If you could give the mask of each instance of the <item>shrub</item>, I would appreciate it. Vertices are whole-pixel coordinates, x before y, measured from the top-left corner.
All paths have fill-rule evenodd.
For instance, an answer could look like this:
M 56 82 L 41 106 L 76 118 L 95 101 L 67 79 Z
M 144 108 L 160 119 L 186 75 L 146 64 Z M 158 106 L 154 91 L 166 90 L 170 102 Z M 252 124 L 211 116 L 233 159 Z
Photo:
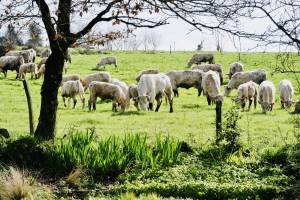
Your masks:
M 0 153 L 1 161 L 7 165 L 9 164 L 19 166 L 25 166 L 31 168 L 42 168 L 47 165 L 46 163 L 49 157 L 47 149 L 51 149 L 51 144 L 46 142 L 44 143 L 39 143 L 35 138 L 29 136 L 25 137 L 21 137 L 16 140 L 8 140 L 4 146 L 4 143 L 0 149 Z
M 271 147 L 266 149 L 265 150 L 262 155 L 262 161 L 270 164 L 274 164 L 287 165 L 290 157 L 290 150 L 288 147 L 284 147 L 280 148 Z
M 225 121 L 222 132 L 219 133 L 216 138 L 216 143 L 219 144 L 223 141 L 224 143 L 225 141 L 226 152 L 234 152 L 240 149 L 241 146 L 239 141 L 241 133 L 241 129 L 238 126 L 238 120 L 242 118 L 241 117 L 239 109 L 235 106 L 233 106 L 225 115 Z

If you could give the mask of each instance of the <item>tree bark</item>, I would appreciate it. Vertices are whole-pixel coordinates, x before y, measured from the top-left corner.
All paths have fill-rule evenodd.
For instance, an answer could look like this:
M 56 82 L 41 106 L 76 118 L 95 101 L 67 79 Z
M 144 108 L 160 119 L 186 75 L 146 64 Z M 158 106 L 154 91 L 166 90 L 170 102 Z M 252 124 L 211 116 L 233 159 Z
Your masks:
M 41 104 L 39 120 L 38 125 L 35 132 L 35 137 L 44 140 L 49 140 L 54 138 L 55 136 L 56 119 L 56 115 L 58 103 L 57 94 L 58 96 L 58 90 L 62 79 L 62 75 L 64 63 L 64 53 L 60 48 L 55 50 L 51 52 L 53 52 L 49 57 L 45 65 L 45 69 L 44 81 L 41 90 Z

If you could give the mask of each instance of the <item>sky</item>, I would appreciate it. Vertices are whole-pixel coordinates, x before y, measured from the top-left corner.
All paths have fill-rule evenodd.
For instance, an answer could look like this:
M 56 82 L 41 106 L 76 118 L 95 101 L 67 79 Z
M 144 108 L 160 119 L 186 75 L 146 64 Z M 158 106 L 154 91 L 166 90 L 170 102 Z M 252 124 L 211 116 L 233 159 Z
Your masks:
M 208 51 L 216 51 L 216 40 L 217 36 L 210 31 L 204 30 L 201 33 L 198 29 L 191 32 L 192 28 L 191 25 L 188 24 L 179 19 L 174 19 L 170 21 L 170 24 L 152 29 L 151 30 L 161 37 L 159 48 L 157 49 L 161 50 L 169 50 L 171 44 L 171 48 L 176 50 L 187 51 L 196 50 L 198 44 L 203 40 L 203 50 Z M 254 41 L 247 39 L 241 39 L 241 51 L 278 51 L 278 45 L 257 48 L 253 49 L 255 47 L 260 44 L 256 41 Z M 240 46 L 237 39 L 236 39 L 236 47 L 235 47 L 232 36 L 226 33 L 221 33 L 219 37 L 224 51 L 238 51 Z M 258 32 L 264 30 L 269 24 L 268 20 L 264 19 L 256 22 L 247 22 L 246 25 L 248 28 Z M 136 31 L 137 36 L 142 35 L 146 30 L 145 29 Z
M 159 44 L 157 50 L 169 51 L 171 45 L 171 50 L 182 51 L 192 51 L 196 50 L 198 44 L 203 40 L 203 51 L 216 51 L 216 34 L 210 31 L 204 30 L 201 32 L 198 30 L 191 31 L 193 27 L 180 19 L 172 19 L 168 20 L 169 24 L 152 29 L 144 28 L 140 28 L 134 31 L 137 39 L 140 40 L 147 31 L 149 33 L 154 32 L 159 38 Z M 279 51 L 279 45 L 273 45 L 258 47 L 256 46 L 262 44 L 255 41 L 243 38 L 245 39 L 241 39 L 241 51 L 245 52 L 258 51 L 271 51 L 275 52 Z M 244 29 L 256 33 L 264 31 L 271 23 L 266 19 L 258 19 L 255 21 L 251 20 L 243 21 Z M 234 46 L 233 37 L 227 33 L 222 33 L 219 35 L 222 46 L 223 51 L 239 51 L 240 46 L 236 37 Z M 96 26 L 96 30 L 111 30 L 112 28 L 110 24 L 100 25 Z M 284 49 L 287 51 L 294 51 L 293 47 L 288 49 Z M 81 27 L 81 24 L 77 24 L 76 27 Z M 142 44 L 139 49 L 143 49 Z

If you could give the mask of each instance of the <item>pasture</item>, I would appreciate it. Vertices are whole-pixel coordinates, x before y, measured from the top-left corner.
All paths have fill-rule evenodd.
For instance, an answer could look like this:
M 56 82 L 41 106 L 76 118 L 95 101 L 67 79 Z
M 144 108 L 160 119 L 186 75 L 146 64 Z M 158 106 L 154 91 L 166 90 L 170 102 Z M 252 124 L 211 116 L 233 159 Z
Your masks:
M 299 196 L 297 177 L 299 170 L 299 147 L 293 120 L 296 115 L 292 115 L 293 108 L 286 110 L 281 109 L 278 91 L 278 85 L 281 79 L 291 79 L 296 91 L 295 100 L 299 99 L 300 95 L 297 86 L 295 74 L 273 74 L 273 69 L 276 64 L 276 53 L 243 53 L 240 58 L 246 70 L 262 68 L 266 70 L 268 79 L 274 82 L 276 89 L 276 102 L 274 111 L 263 115 L 259 103 L 256 110 L 241 113 L 242 118 L 238 122 L 238 131 L 241 135 L 241 148 L 237 151 L 232 152 L 221 145 L 214 145 L 215 138 L 215 106 L 207 106 L 206 97 L 198 97 L 196 89 L 179 89 L 179 97 L 174 99 L 174 113 L 169 113 L 169 106 L 163 102 L 159 112 L 138 112 L 132 104 L 129 109 L 123 113 L 119 111 L 115 113 L 111 111 L 111 102 L 98 100 L 96 111 L 82 110 L 79 98 L 75 109 L 64 107 L 60 93 L 57 117 L 56 139 L 51 142 L 40 142 L 29 136 L 27 104 L 22 82 L 15 80 L 15 72 L 9 72 L 8 79 L 0 78 L 0 126 L 8 129 L 13 138 L 4 142 L 0 140 L 0 164 L 7 164 L 33 170 L 31 174 L 19 175 L 11 169 L 3 169 L 0 174 L 0 179 L 5 183 L 14 183 L 14 173 L 18 177 L 26 177 L 30 180 L 31 188 L 28 193 L 34 195 L 33 199 L 114 199 L 161 199 L 165 198 L 214 199 L 268 199 L 294 197 Z M 111 66 L 106 67 L 113 77 L 122 80 L 128 84 L 135 83 L 135 78 L 139 71 L 149 68 L 156 68 L 163 72 L 174 70 L 186 69 L 187 61 L 195 52 L 158 52 L 153 53 L 137 52 L 112 52 L 108 54 L 118 57 L 118 70 Z M 69 65 L 68 74 L 78 74 L 82 76 L 96 72 L 94 69 L 100 57 L 107 56 L 96 54 L 86 55 L 78 54 L 78 50 L 72 50 L 72 64 Z M 30 80 L 27 73 L 29 87 L 32 98 L 35 123 L 37 123 L 40 103 L 40 91 L 42 79 Z M 238 57 L 237 53 L 215 54 L 217 63 L 222 64 L 226 85 L 228 80 L 229 64 L 236 61 Z M 223 102 L 223 118 L 235 104 L 232 100 L 236 95 L 236 89 Z M 300 59 L 295 56 L 296 65 L 300 65 Z M 87 104 L 89 95 L 87 90 L 85 96 Z M 185 141 L 189 146 L 185 147 L 180 141 Z M 15 188 L 2 189 L 9 192 Z M 42 173 L 36 176 L 36 171 Z
M 85 94 L 86 100 L 86 108 L 82 111 L 79 100 L 75 109 L 64 107 L 61 96 L 59 95 L 59 104 L 57 118 L 57 131 L 56 135 L 60 137 L 64 135 L 70 127 L 81 129 L 95 127 L 98 135 L 104 137 L 115 135 L 122 136 L 127 133 L 138 133 L 147 134 L 151 139 L 155 134 L 169 135 L 182 140 L 194 139 L 192 140 L 199 144 L 205 144 L 209 140 L 213 139 L 215 132 L 214 119 L 215 121 L 215 106 L 208 106 L 205 97 L 198 97 L 196 89 L 192 89 L 186 90 L 181 88 L 179 91 L 179 98 L 174 98 L 174 113 L 170 114 L 168 111 L 168 105 L 164 103 L 158 113 L 152 112 L 138 112 L 132 104 L 127 112 L 112 113 L 110 102 L 98 100 L 96 111 L 88 112 L 87 103 L 89 98 L 88 89 Z M 242 53 L 241 57 L 241 61 L 245 66 L 245 70 L 262 68 L 266 70 L 268 74 L 268 79 L 273 81 L 276 87 L 276 97 L 275 110 L 265 115 L 261 113 L 261 109 L 259 103 L 256 110 L 242 113 L 242 118 L 239 123 L 243 131 L 242 139 L 244 143 L 252 145 L 271 145 L 282 144 L 283 140 L 289 143 L 293 141 L 291 118 L 289 111 L 281 109 L 278 91 L 278 85 L 280 80 L 285 79 L 291 79 L 296 90 L 296 96 L 294 100 L 298 99 L 299 95 L 293 74 L 272 74 L 273 68 L 276 64 L 276 53 Z M 127 84 L 136 83 L 135 78 L 139 71 L 149 68 L 156 68 L 163 72 L 186 69 L 187 62 L 194 52 L 174 52 L 170 54 L 166 52 L 147 53 L 143 52 L 113 52 L 109 54 L 118 57 L 118 70 L 111 66 L 107 66 L 106 70 L 110 72 L 113 78 L 116 78 L 126 82 Z M 2 74 L 0 80 L 0 94 L 1 98 L 0 105 L 0 127 L 8 128 L 14 137 L 22 135 L 28 134 L 28 122 L 27 105 L 25 95 L 21 81 L 15 81 L 15 72 L 9 72 L 8 78 L 4 79 Z M 68 74 L 79 74 L 82 76 L 97 72 L 94 69 L 100 57 L 103 57 L 107 55 L 82 55 L 73 50 L 72 59 L 72 64 L 69 65 Z M 28 73 L 27 78 L 32 98 L 35 123 L 37 123 L 40 103 L 40 89 L 42 82 L 42 78 L 37 80 L 30 80 L 30 76 Z M 237 53 L 226 53 L 222 54 L 216 53 L 216 63 L 223 65 L 223 72 L 225 79 L 225 85 L 228 81 L 228 72 L 230 63 L 237 61 L 238 57 Z M 236 89 L 225 100 L 223 106 L 223 115 L 234 104 L 232 100 L 236 95 Z M 296 64 L 300 65 L 300 60 Z M 224 90 L 224 84 L 221 89 Z

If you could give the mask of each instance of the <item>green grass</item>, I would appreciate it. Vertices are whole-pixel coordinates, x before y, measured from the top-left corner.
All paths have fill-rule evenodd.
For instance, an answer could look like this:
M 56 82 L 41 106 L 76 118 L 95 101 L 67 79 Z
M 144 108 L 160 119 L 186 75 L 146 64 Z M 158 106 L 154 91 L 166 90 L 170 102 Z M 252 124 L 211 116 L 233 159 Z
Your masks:
M 208 140 L 212 140 L 215 134 L 215 125 L 214 127 L 215 115 L 214 106 L 209 107 L 204 96 L 198 97 L 196 89 L 179 89 L 179 98 L 175 98 L 174 103 L 174 113 L 170 114 L 168 105 L 164 103 L 158 113 L 152 112 L 144 113 L 136 111 L 132 104 L 129 110 L 124 113 L 113 113 L 111 110 L 111 103 L 98 103 L 96 112 L 89 112 L 88 109 L 81 110 L 81 106 L 77 105 L 76 109 L 66 108 L 63 107 L 62 99 L 59 95 L 59 104 L 57 116 L 57 136 L 62 137 L 67 131 L 70 126 L 75 126 L 83 130 L 89 127 L 95 127 L 98 136 L 105 137 L 116 135 L 122 137 L 127 133 L 142 133 L 154 140 L 156 134 L 169 135 L 180 140 L 193 140 L 201 144 L 207 143 Z M 259 105 L 257 110 L 243 113 L 242 118 L 239 122 L 240 127 L 244 130 L 242 137 L 243 142 L 258 147 L 271 146 L 275 146 L 284 142 L 292 143 L 294 139 L 292 132 L 291 116 L 288 111 L 280 109 L 278 90 L 279 81 L 283 79 L 291 79 L 296 89 L 296 82 L 293 75 L 285 74 L 278 74 L 271 76 L 272 69 L 276 64 L 276 53 L 243 53 L 241 57 L 241 62 L 244 63 L 246 70 L 261 68 L 267 69 L 268 74 L 268 78 L 274 82 L 277 89 L 275 109 L 273 113 L 262 114 Z M 113 78 L 117 78 L 129 84 L 135 82 L 135 78 L 139 71 L 148 68 L 158 68 L 163 72 L 174 70 L 186 69 L 186 64 L 188 60 L 194 52 L 175 52 L 171 54 L 164 52 L 151 53 L 137 52 L 113 52 L 111 55 L 118 57 L 119 69 L 115 70 L 112 66 L 108 66 L 106 70 L 110 72 Z M 0 80 L 0 126 L 8 129 L 14 137 L 29 134 L 27 106 L 25 93 L 21 82 L 15 80 L 15 72 L 8 72 L 8 79 L 4 79 L 2 74 Z M 92 73 L 96 73 L 93 69 L 101 55 L 83 55 L 77 54 L 72 56 L 72 62 L 67 74 L 79 74 L 83 76 Z M 37 123 L 40 105 L 40 89 L 42 82 L 41 78 L 38 80 L 28 80 L 30 91 L 32 96 L 35 125 Z M 228 53 L 220 54 L 216 53 L 216 63 L 222 64 L 224 69 L 225 85 L 229 78 L 225 74 L 228 72 L 229 64 L 237 60 L 237 53 Z M 228 111 L 233 104 L 231 98 L 236 95 L 236 91 L 233 91 L 230 98 L 225 98 L 223 109 L 224 113 Z M 300 58 L 296 57 L 298 66 L 300 63 Z M 299 98 L 299 93 L 296 94 L 295 100 Z M 90 98 L 87 90 L 86 99 Z

